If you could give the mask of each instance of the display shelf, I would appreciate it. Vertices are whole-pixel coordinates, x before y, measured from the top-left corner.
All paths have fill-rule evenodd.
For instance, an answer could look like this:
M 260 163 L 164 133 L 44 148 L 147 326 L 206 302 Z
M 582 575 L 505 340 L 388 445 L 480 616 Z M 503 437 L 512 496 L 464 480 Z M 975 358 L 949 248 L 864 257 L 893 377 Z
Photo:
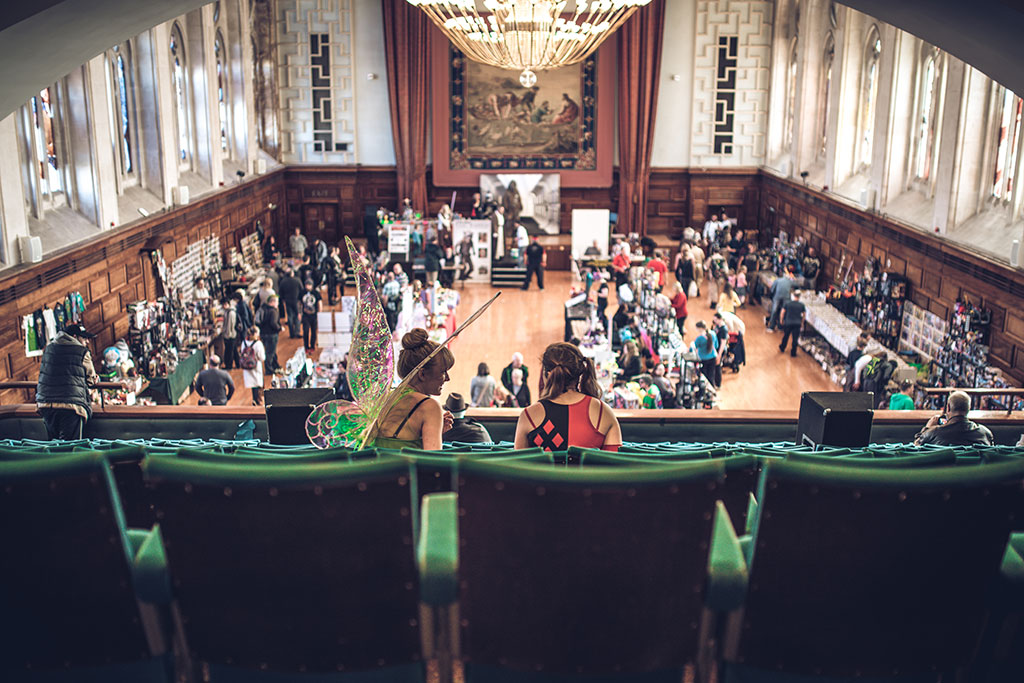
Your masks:
M 948 323 L 940 317 L 908 301 L 905 305 L 900 343 L 900 349 L 912 351 L 920 355 L 923 360 L 929 361 L 933 360 L 946 342 L 948 335 Z

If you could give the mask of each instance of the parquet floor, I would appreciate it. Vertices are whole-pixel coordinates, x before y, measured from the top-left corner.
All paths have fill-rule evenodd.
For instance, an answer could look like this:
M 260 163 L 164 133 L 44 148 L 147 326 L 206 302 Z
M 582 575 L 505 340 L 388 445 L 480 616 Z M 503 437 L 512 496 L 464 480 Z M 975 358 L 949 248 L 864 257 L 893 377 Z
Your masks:
M 534 284 L 528 292 L 513 288 L 501 288 L 502 294 L 488 312 L 451 344 L 457 363 L 450 373 L 451 379 L 444 392 L 459 392 L 468 397 L 470 380 L 476 373 L 479 362 L 486 362 L 496 379 L 515 351 L 522 352 L 532 373 L 539 371 L 539 358 L 548 343 L 562 340 L 564 327 L 563 306 L 571 284 L 569 272 L 547 272 L 546 287 L 542 292 Z M 746 343 L 747 363 L 738 374 L 725 370 L 719 404 L 722 409 L 757 410 L 798 409 L 801 391 L 829 391 L 837 389 L 811 357 L 801 350 L 795 359 L 778 351 L 781 333 L 768 334 L 764 331 L 763 310 L 749 305 L 739 311 L 747 327 Z M 468 284 L 460 292 L 459 321 L 464 319 L 498 290 L 483 284 Z M 710 322 L 712 312 L 706 298 L 690 301 L 686 340 L 694 338 L 696 321 L 703 319 Z M 247 405 L 251 399 L 250 392 L 242 387 L 240 369 L 232 373 L 237 389 L 230 405 Z M 279 358 L 287 359 L 302 341 L 288 338 L 286 330 L 281 336 L 278 349 Z M 532 394 L 536 398 L 537 376 L 533 373 L 529 380 Z M 195 406 L 198 398 L 193 392 L 184 403 Z M 617 305 L 613 294 L 607 315 L 613 314 Z

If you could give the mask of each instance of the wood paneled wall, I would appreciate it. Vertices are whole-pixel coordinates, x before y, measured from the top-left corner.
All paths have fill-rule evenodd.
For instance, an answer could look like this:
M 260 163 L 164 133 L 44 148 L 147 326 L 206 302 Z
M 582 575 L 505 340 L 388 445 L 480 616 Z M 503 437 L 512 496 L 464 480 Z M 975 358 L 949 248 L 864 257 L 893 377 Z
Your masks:
M 855 272 L 861 272 L 868 257 L 875 256 L 886 270 L 904 275 L 910 280 L 910 298 L 918 305 L 946 319 L 958 298 L 969 299 L 993 310 L 990 363 L 1002 369 L 1019 381 L 1024 381 L 1024 272 L 994 262 L 940 238 L 867 212 L 857 210 L 798 184 L 766 174 L 761 174 L 761 225 L 773 231 L 785 230 L 791 235 L 803 237 L 822 253 L 826 282 L 833 282 L 845 254 L 847 266 L 852 261 Z
M 275 172 L 198 200 L 186 206 L 142 219 L 130 225 L 108 232 L 85 244 L 68 248 L 35 265 L 13 268 L 0 274 L 0 379 L 33 380 L 38 376 L 39 358 L 26 357 L 20 326 L 21 317 L 47 305 L 52 306 L 72 291 L 80 291 L 86 304 L 85 326 L 98 335 L 91 345 L 96 363 L 102 350 L 127 334 L 129 324 L 126 308 L 130 303 L 153 296 L 153 279 L 144 247 L 159 244 L 168 265 L 198 239 L 214 235 L 220 237 L 222 253 L 252 231 L 257 218 L 266 226 L 280 221 L 272 213 L 280 212 L 284 197 L 283 172 Z M 21 391 L 0 392 L 0 402 L 23 401 Z M 279 206 L 275 212 L 268 211 L 269 203 Z
M 126 305 L 151 294 L 152 281 L 141 252 L 148 242 L 159 241 L 168 263 L 200 237 L 219 234 L 224 251 L 254 229 L 256 219 L 284 240 L 294 225 L 303 226 L 309 211 L 323 209 L 335 215 L 337 235 L 362 235 L 362 216 L 366 206 L 396 207 L 399 200 L 393 167 L 289 167 L 105 234 L 87 244 L 69 248 L 39 264 L 0 272 L 0 379 L 35 379 L 39 360 L 26 358 L 19 328 L 20 317 L 59 299 L 71 291 L 80 291 L 87 302 L 86 325 L 100 333 L 93 346 L 97 352 L 128 332 Z M 782 229 L 805 238 L 822 253 L 826 278 L 833 278 L 844 254 L 860 270 L 868 256 L 877 256 L 892 271 L 906 275 L 911 280 L 911 298 L 917 304 L 945 318 L 958 297 L 966 296 L 993 309 L 992 363 L 1024 382 L 1024 272 L 997 264 L 936 237 L 850 207 L 829 196 L 755 169 L 679 169 L 654 169 L 650 181 L 647 234 L 674 237 L 686 226 L 700 227 L 708 215 L 724 206 L 735 212 L 741 226 L 762 228 L 764 236 Z M 569 234 L 573 208 L 617 208 L 618 196 L 617 176 L 611 188 L 567 188 L 562 191 L 562 233 Z M 457 210 L 467 211 L 474 188 L 430 187 L 431 213 L 458 191 Z
M 647 234 L 677 236 L 685 226 L 701 226 L 709 215 L 723 206 L 730 207 L 743 225 L 751 225 L 758 219 L 759 173 L 756 168 L 712 169 L 660 168 L 652 170 L 648 200 Z M 285 171 L 288 201 L 286 234 L 294 226 L 302 227 L 309 205 L 336 204 L 339 222 L 338 234 L 361 235 L 361 215 L 366 206 L 384 206 L 392 210 L 398 207 L 397 182 L 393 167 L 292 167 Z M 616 169 L 610 188 L 561 188 L 561 234 L 571 233 L 571 216 L 574 209 L 607 208 L 617 213 L 618 201 L 618 173 Z M 435 215 L 442 204 L 450 203 L 453 192 L 457 194 L 455 211 L 468 212 L 476 187 L 434 187 L 429 169 L 427 176 L 430 215 Z

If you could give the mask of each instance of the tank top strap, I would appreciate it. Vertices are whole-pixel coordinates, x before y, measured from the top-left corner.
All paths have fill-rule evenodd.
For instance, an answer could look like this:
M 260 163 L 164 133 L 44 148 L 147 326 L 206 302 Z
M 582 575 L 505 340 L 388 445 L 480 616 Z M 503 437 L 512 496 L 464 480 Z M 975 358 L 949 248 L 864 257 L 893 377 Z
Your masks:
M 398 434 L 399 434 L 406 424 L 408 420 L 417 409 L 422 404 L 430 398 L 428 397 L 424 397 L 414 405 L 414 406 L 403 419 L 396 430 L 391 438 L 398 438 Z

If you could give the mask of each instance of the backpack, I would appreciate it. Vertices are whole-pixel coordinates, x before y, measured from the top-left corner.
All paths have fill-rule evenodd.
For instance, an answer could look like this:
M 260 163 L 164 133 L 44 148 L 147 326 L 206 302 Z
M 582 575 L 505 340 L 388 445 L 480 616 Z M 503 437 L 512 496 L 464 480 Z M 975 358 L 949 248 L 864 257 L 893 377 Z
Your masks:
M 255 350 L 255 343 L 243 343 L 240 354 L 240 362 L 239 364 L 242 369 L 249 370 L 255 369 L 258 364 L 257 356 Z
M 302 298 L 302 309 L 304 314 L 313 314 L 317 312 L 317 300 L 315 295 L 311 292 L 306 292 Z
M 262 305 L 261 307 L 256 310 L 254 317 L 254 326 L 261 327 L 264 321 L 265 315 L 265 311 Z
M 867 392 L 878 393 L 885 388 L 894 371 L 896 366 L 895 362 L 881 359 L 872 359 L 864 369 L 862 376 L 861 390 Z

